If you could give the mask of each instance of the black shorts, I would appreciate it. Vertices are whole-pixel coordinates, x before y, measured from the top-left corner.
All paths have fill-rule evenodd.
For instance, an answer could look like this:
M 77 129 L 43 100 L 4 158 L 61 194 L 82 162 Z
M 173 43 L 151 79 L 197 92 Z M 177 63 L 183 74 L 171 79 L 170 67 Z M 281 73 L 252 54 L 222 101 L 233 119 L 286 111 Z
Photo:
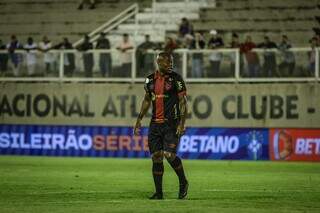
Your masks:
M 152 154 L 158 151 L 164 151 L 173 153 L 177 153 L 177 151 L 179 143 L 180 138 L 178 137 L 176 133 L 177 127 L 176 122 L 170 123 L 167 122 L 163 123 L 155 123 L 151 122 L 149 129 L 148 140 L 148 144 L 151 155 Z

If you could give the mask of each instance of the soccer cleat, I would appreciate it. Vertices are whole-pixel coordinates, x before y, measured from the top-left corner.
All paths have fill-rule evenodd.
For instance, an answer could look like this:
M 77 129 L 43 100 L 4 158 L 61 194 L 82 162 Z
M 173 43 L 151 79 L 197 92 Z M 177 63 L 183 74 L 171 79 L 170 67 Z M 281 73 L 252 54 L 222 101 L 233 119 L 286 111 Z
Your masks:
M 184 182 L 186 183 L 180 184 L 179 188 L 179 192 L 178 199 L 182 199 L 186 198 L 188 192 L 188 188 L 189 186 L 188 181 Z
M 159 200 L 163 199 L 163 194 L 161 193 L 156 193 L 158 192 L 155 193 L 148 199 L 153 200 Z

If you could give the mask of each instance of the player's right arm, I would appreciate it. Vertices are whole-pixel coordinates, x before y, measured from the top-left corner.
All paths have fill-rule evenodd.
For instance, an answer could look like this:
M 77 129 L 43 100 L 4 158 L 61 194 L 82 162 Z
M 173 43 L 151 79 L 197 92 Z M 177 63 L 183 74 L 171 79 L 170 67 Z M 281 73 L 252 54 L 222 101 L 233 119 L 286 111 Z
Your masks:
M 143 100 L 142 103 L 139 115 L 138 116 L 136 123 L 134 127 L 134 135 L 139 135 L 141 126 L 141 122 L 143 118 L 148 111 L 151 104 L 151 98 L 149 93 L 147 92 L 146 92 Z

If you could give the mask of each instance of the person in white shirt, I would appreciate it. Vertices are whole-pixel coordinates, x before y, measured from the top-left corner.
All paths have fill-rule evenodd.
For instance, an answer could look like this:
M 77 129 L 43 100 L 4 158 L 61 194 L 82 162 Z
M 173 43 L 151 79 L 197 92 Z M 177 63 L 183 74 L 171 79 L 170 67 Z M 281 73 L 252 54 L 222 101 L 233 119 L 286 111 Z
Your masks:
M 129 77 L 132 75 L 130 75 L 132 60 L 132 53 L 131 53 L 127 51 L 133 49 L 133 44 L 129 41 L 129 37 L 128 34 L 123 34 L 123 38 L 122 42 L 118 45 L 117 50 L 121 51 L 120 55 L 120 59 L 122 66 L 121 65 L 120 76 L 123 77 Z
M 36 54 L 37 44 L 34 43 L 32 38 L 30 36 L 27 41 L 27 44 L 24 45 L 24 48 L 27 52 L 26 56 L 26 60 L 27 66 L 28 76 L 33 76 L 35 73 L 36 62 L 37 62 L 36 58 Z
M 52 44 L 50 40 L 49 40 L 47 36 L 44 36 L 42 41 L 39 44 L 39 49 L 43 52 L 44 52 L 43 56 L 44 56 L 43 58 L 45 66 L 45 69 L 46 73 L 53 71 L 55 59 L 55 57 L 54 53 L 50 52 L 49 52 L 52 48 Z

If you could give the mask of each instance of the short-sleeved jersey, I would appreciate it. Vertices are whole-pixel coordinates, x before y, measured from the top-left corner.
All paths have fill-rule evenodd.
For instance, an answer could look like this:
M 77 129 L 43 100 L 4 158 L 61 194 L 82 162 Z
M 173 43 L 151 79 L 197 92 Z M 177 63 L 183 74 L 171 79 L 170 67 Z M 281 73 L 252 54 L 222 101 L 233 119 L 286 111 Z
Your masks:
M 186 87 L 184 82 L 181 76 L 175 72 L 171 72 L 161 75 L 159 71 L 157 71 L 147 77 L 145 81 L 145 85 L 144 87 L 147 94 L 151 97 L 153 109 L 152 107 L 152 122 L 161 123 L 168 121 L 173 121 L 180 120 L 179 101 L 179 97 L 186 95 Z

